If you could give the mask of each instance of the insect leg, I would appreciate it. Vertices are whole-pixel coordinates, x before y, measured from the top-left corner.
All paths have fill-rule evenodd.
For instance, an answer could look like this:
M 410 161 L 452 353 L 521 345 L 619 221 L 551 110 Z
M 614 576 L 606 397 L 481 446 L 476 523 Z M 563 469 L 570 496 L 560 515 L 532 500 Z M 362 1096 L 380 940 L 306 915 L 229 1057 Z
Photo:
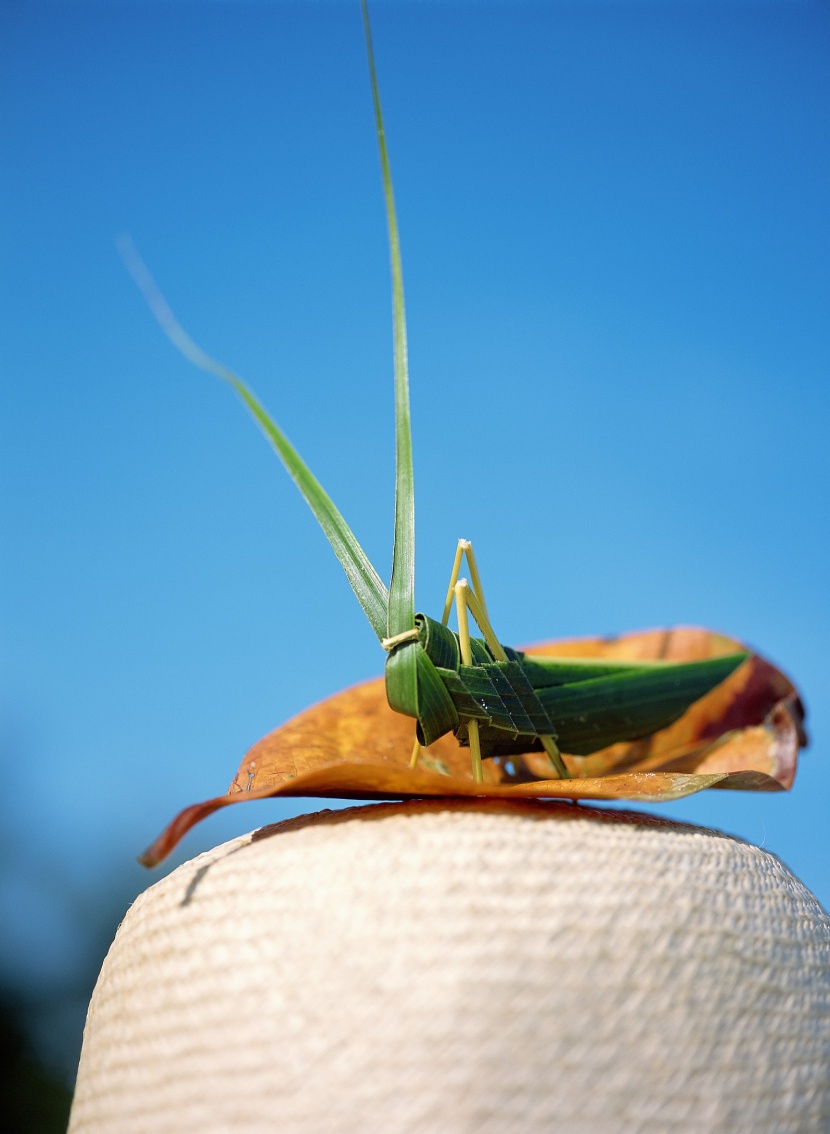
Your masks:
M 456 583 L 454 590 L 459 632 L 459 638 L 462 660 L 465 665 L 472 665 L 472 656 L 468 617 L 468 604 L 469 586 L 465 580 L 461 580 Z M 472 761 L 472 771 L 474 781 L 479 784 L 483 782 L 482 761 L 479 734 L 479 722 L 471 717 L 467 722 Z
M 459 576 L 462 559 L 466 553 L 472 584 L 472 588 L 486 617 L 487 617 L 487 609 L 483 589 L 472 542 L 464 539 L 459 539 L 456 551 L 442 617 L 442 624 L 447 625 L 454 597 L 454 590 Z
M 572 778 L 564 762 L 554 738 L 548 735 L 540 735 L 539 739 L 543 746 L 550 760 L 561 779 L 568 779 Z
M 441 621 L 443 625 L 447 625 L 454 597 L 454 592 L 460 569 L 463 556 L 466 549 L 470 546 L 469 541 L 460 538 L 457 546 L 444 608 Z
M 501 661 L 507 661 L 508 657 L 492 628 L 483 604 L 469 586 L 463 579 L 465 602 L 482 632 L 489 648 L 496 660 Z
M 409 766 L 411 770 L 416 768 L 421 750 L 421 744 L 416 738 L 410 759 L 410 763 Z
M 472 541 L 463 541 L 465 545 L 464 549 L 466 553 L 474 595 L 478 601 L 481 610 L 484 614 L 485 619 L 489 619 L 487 608 L 482 585 L 473 548 Z M 479 624 L 484 631 L 484 626 L 479 622 Z M 478 618 L 473 611 L 477 622 Z
M 498 661 L 508 661 L 507 656 L 492 629 L 482 604 L 463 579 L 457 584 L 456 592 L 463 591 L 464 601 L 478 624 L 493 655 Z M 548 735 L 540 735 L 539 739 L 559 777 L 563 779 L 571 778 L 570 774 L 566 767 L 553 737 Z

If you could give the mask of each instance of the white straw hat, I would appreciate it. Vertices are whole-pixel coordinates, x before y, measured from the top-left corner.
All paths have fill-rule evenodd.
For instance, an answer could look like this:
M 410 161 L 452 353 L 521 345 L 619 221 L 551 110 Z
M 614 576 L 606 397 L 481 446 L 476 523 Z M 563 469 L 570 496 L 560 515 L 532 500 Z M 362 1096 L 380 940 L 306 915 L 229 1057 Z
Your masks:
M 266 1134 L 542 1134 L 622 1134 L 814 1132 L 830 1130 L 830 920 L 810 893 L 772 854 L 719 833 L 636 815 L 563 804 L 436 800 L 312 815 L 244 836 L 184 864 L 137 899 L 117 933 L 91 1001 L 69 1134 Z

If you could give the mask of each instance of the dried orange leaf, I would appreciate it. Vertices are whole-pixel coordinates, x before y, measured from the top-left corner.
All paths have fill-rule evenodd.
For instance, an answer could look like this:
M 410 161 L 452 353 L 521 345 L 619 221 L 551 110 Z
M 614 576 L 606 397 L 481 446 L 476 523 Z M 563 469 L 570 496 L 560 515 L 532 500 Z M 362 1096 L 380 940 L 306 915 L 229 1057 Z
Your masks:
M 183 810 L 140 860 L 149 867 L 161 861 L 193 825 L 215 811 L 238 802 L 281 795 L 371 799 L 426 797 L 546 798 L 668 802 L 710 787 L 779 792 L 792 786 L 799 747 L 806 742 L 802 727 L 804 712 L 795 687 L 778 669 L 754 654 L 723 683 L 698 701 L 675 724 L 642 740 L 614 745 L 587 757 L 564 756 L 573 780 L 548 779 L 544 757 L 534 752 L 514 762 L 485 761 L 485 783 L 473 783 L 469 755 L 449 734 L 422 752 L 418 768 L 408 768 L 413 738 L 413 721 L 388 709 L 382 678 L 356 686 L 311 707 L 262 739 L 247 752 L 227 794 Z M 633 659 L 700 660 L 733 652 L 741 643 L 698 627 L 546 643 L 527 649 L 536 655 Z

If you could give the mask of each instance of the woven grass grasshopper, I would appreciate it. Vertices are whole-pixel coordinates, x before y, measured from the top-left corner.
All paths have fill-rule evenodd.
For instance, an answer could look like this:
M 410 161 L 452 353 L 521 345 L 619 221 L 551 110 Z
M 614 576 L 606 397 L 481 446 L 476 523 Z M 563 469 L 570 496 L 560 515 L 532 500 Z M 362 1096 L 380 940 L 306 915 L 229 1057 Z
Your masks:
M 180 326 L 131 243 L 121 242 L 122 256 L 160 324 L 174 344 L 193 364 L 231 384 L 268 438 L 320 524 L 346 574 L 351 587 L 387 655 L 385 670 L 386 693 L 390 708 L 415 720 L 416 739 L 409 766 L 415 769 L 421 750 L 449 732 L 470 749 L 473 780 L 482 783 L 482 760 L 543 750 L 549 759 L 551 778 L 570 776 L 559 750 L 583 756 L 617 742 L 635 740 L 671 724 L 694 702 L 727 677 L 748 655 L 743 651 L 695 662 L 638 661 L 562 658 L 531 658 L 502 644 L 492 629 L 472 543 L 459 540 L 441 620 L 416 613 L 414 595 L 414 492 L 405 311 L 399 235 L 366 0 L 361 1 L 388 229 L 393 300 L 396 443 L 396 494 L 392 575 L 387 589 L 340 512 L 290 442 L 242 379 L 202 351 Z M 447 626 L 453 606 L 459 623 L 457 633 Z M 464 556 L 468 561 L 470 580 L 459 577 Z M 470 616 L 480 628 L 481 638 L 470 634 Z

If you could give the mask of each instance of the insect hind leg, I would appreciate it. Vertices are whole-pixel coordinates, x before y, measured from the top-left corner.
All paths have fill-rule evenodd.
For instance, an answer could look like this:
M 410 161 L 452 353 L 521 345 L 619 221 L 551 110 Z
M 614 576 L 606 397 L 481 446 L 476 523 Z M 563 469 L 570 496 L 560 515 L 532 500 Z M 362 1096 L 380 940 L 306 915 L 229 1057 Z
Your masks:
M 484 600 L 483 590 L 471 540 L 459 539 L 457 544 L 448 588 L 441 620 L 443 625 L 447 625 L 455 597 L 455 590 L 464 556 L 466 555 L 472 583 L 479 601 L 486 614 L 486 606 Z M 410 759 L 409 767 L 414 770 L 417 766 L 422 746 L 416 737 Z
M 468 666 L 472 665 L 472 656 L 468 614 L 470 591 L 469 584 L 463 579 L 456 582 L 454 590 L 462 663 Z M 470 718 L 466 721 L 471 754 L 473 779 L 478 784 L 483 783 L 483 773 L 478 720 Z
M 472 541 L 464 539 L 459 539 L 455 554 L 451 575 L 442 616 L 442 624 L 447 625 L 454 600 L 455 588 L 458 581 L 463 558 L 466 555 L 473 590 L 481 608 L 487 618 L 487 609 L 481 580 L 473 547 Z

